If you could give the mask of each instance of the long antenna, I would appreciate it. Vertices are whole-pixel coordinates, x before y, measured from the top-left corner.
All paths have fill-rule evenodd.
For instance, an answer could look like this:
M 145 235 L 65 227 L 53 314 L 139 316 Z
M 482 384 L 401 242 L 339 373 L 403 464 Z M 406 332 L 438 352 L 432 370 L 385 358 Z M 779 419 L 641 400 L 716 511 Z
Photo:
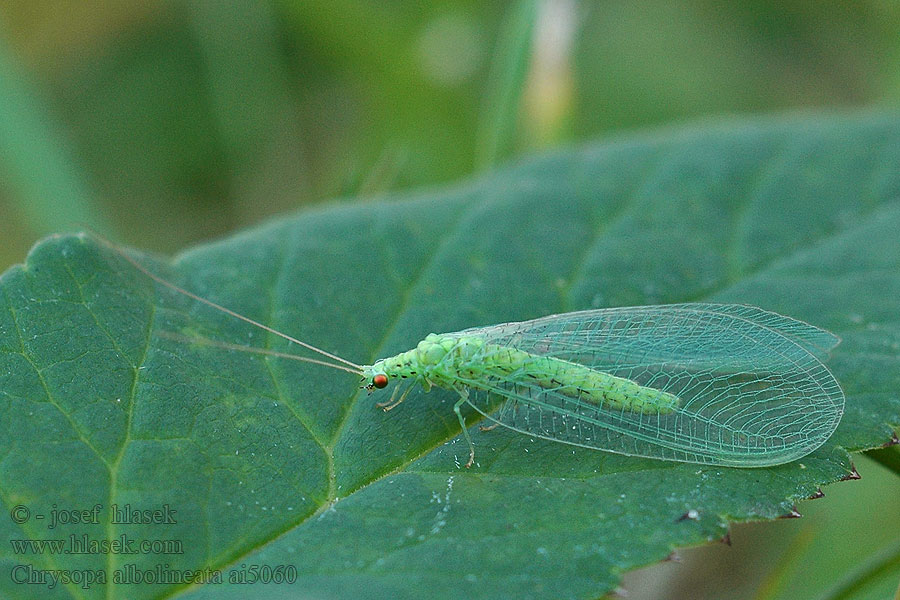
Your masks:
M 362 370 L 353 369 L 343 365 L 335 364 L 320 360 L 261 348 L 212 340 L 201 336 L 185 336 L 175 333 L 163 330 L 156 333 L 161 337 L 187 343 L 195 343 L 231 350 L 260 354 L 315 364 L 349 372 L 358 375 L 363 375 Z
M 154 281 L 190 298 L 205 304 L 262 329 L 303 347 L 344 364 L 354 369 L 354 373 L 361 372 L 362 367 L 357 364 L 288 335 L 268 326 L 195 294 L 168 281 L 150 271 L 110 241 L 94 232 L 90 232 L 95 238 Z

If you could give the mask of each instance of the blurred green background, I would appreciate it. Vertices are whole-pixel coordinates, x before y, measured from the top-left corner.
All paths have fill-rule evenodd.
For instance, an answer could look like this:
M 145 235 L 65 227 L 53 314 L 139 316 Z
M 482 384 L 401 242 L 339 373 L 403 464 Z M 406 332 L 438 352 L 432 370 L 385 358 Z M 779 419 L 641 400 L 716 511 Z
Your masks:
M 512 2 L 433 2 L 285 0 L 261 1 L 5 0 L 0 10 L 0 267 L 20 261 L 37 238 L 86 223 L 121 242 L 165 252 L 316 202 L 450 183 L 521 156 L 562 145 L 605 138 L 633 129 L 705 117 L 802 109 L 833 109 L 900 105 L 900 1 L 793 0 L 728 3 L 709 1 L 578 2 L 567 0 Z M 868 460 L 859 467 L 865 479 L 826 490 L 830 497 L 809 504 L 811 526 L 786 523 L 735 526 L 736 547 L 710 546 L 698 560 L 651 568 L 628 577 L 633 597 L 672 597 L 674 577 L 683 582 L 680 593 L 699 598 L 697 582 L 719 581 L 710 597 L 789 598 L 811 597 L 900 534 L 900 485 L 896 476 Z M 883 520 L 872 520 L 872 506 L 884 506 Z M 847 525 L 855 519 L 876 529 Z
M 166 252 L 310 203 L 454 181 L 517 156 L 635 128 L 707 116 L 804 108 L 896 104 L 900 98 L 900 3 L 890 0 L 859 2 L 823 0 L 738 3 L 645 1 L 639 2 L 419 2 L 328 0 L 218 1 L 88 0 L 6 0 L 0 4 L 0 229 L 3 266 L 19 261 L 37 238 L 84 221 L 121 241 Z

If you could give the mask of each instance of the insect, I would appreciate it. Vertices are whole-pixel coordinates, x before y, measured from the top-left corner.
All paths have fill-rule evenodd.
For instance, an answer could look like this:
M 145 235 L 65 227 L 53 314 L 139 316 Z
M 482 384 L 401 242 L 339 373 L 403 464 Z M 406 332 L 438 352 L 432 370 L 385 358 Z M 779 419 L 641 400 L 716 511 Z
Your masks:
M 97 236 L 103 243 L 156 282 L 176 292 L 274 334 L 319 355 L 315 358 L 207 340 L 201 343 L 317 364 L 358 375 L 369 393 L 397 382 L 390 399 L 376 404 L 387 412 L 402 403 L 417 384 L 427 393 L 435 386 L 458 394 L 453 408 L 470 451 L 466 468 L 474 464 L 475 450 L 460 408 L 467 403 L 494 424 L 534 436 L 568 444 L 640 457 L 728 466 L 757 467 L 786 463 L 811 453 L 830 437 L 842 417 L 845 395 L 822 359 L 841 341 L 835 335 L 804 322 L 748 305 L 698 303 L 589 310 L 427 336 L 410 350 L 362 366 L 276 330 L 182 288 L 153 273 L 116 246 Z

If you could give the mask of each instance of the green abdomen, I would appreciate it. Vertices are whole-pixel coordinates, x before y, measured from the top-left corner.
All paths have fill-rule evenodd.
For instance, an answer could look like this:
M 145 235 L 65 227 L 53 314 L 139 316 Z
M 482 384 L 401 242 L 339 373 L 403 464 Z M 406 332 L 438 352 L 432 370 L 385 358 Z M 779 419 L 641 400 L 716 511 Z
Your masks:
M 530 354 L 523 351 L 496 345 L 486 345 L 479 360 L 481 368 L 501 379 L 514 375 L 517 379 L 528 380 L 534 384 L 570 397 L 594 403 L 609 409 L 621 409 L 644 413 L 670 413 L 679 405 L 678 397 L 668 393 L 641 385 L 631 380 L 615 376 L 581 365 L 560 359 Z

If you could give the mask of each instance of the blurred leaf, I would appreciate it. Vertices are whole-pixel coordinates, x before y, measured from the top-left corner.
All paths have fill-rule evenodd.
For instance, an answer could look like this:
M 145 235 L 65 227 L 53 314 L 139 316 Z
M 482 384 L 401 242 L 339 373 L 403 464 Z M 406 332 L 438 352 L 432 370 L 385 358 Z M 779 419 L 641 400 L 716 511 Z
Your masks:
M 158 332 L 198 334 L 224 341 L 287 350 L 281 340 L 161 288 L 87 236 L 50 237 L 1 279 L 5 307 L 0 313 L 0 447 L 7 449 L 0 473 L 0 494 L 6 506 L 27 505 L 33 514 L 98 505 L 177 509 L 177 523 L 157 525 L 69 525 L 61 533 L 97 537 L 162 538 L 183 541 L 183 555 L 3 555 L 4 572 L 25 561 L 39 569 L 150 570 L 223 569 L 226 582 L 252 568 L 296 567 L 295 585 L 208 585 L 187 589 L 188 598 L 350 597 L 591 598 L 615 587 L 622 571 L 662 559 L 675 547 L 722 538 L 731 521 L 770 519 L 790 513 L 796 500 L 852 473 L 848 451 L 880 447 L 900 424 L 899 307 L 900 118 L 865 114 L 850 118 L 746 121 L 647 135 L 536 159 L 453 190 L 303 213 L 185 253 L 170 265 L 146 262 L 165 276 L 232 309 L 360 363 L 410 348 L 425 334 L 591 307 L 707 299 L 755 304 L 826 327 L 844 338 L 829 364 L 847 392 L 847 409 L 840 427 L 826 445 L 800 461 L 765 469 L 736 469 L 638 459 L 540 441 L 506 431 L 480 432 L 469 414 L 478 462 L 470 471 L 458 467 L 468 453 L 452 414 L 452 393 L 415 393 L 390 414 L 375 410 L 354 377 L 308 365 L 172 341 Z M 169 598 L 187 586 L 60 586 L 48 597 Z M 5 539 L 58 537 L 35 520 L 18 525 L 1 519 Z M 7 571 L 0 579 L 4 596 L 31 597 L 38 588 L 13 584 Z
M 0 169 L 18 213 L 33 233 L 42 235 L 80 223 L 89 223 L 99 230 L 108 230 L 107 219 L 93 205 L 89 187 L 70 152 L 64 131 L 50 114 L 27 74 L 0 34 Z
M 837 586 L 822 596 L 820 600 L 879 600 L 885 598 L 897 598 L 900 593 L 900 543 L 896 543 L 859 567 Z
M 228 198 L 230 185 L 227 150 L 220 146 L 215 113 L 209 103 L 202 58 L 197 49 L 196 33 L 187 19 L 161 19 L 162 23 L 146 23 L 139 34 L 120 35 L 109 51 L 90 58 L 71 71 L 57 75 L 52 97 L 54 108 L 66 122 L 80 158 L 96 182 L 97 194 L 114 206 L 120 232 L 127 231 L 132 239 L 160 240 L 162 247 L 177 248 L 200 232 L 229 230 L 235 221 L 234 207 L 222 200 Z M 187 12 L 185 4 L 170 4 L 172 12 Z
M 533 32 L 538 10 L 536 0 L 519 0 L 510 4 L 499 34 L 482 106 L 476 145 L 476 165 L 483 169 L 495 166 L 500 159 L 509 153 L 520 115 L 525 85 L 532 54 Z
M 289 87 L 290 77 L 278 45 L 279 33 L 272 7 L 266 2 L 208 2 L 202 0 L 192 2 L 196 35 L 204 62 L 203 72 L 210 102 L 215 114 L 218 136 L 229 161 L 231 202 L 238 205 L 244 217 L 279 206 L 286 208 L 294 205 L 304 192 L 302 182 L 303 161 L 298 150 L 300 131 Z M 286 176 L 293 171 L 294 178 Z

